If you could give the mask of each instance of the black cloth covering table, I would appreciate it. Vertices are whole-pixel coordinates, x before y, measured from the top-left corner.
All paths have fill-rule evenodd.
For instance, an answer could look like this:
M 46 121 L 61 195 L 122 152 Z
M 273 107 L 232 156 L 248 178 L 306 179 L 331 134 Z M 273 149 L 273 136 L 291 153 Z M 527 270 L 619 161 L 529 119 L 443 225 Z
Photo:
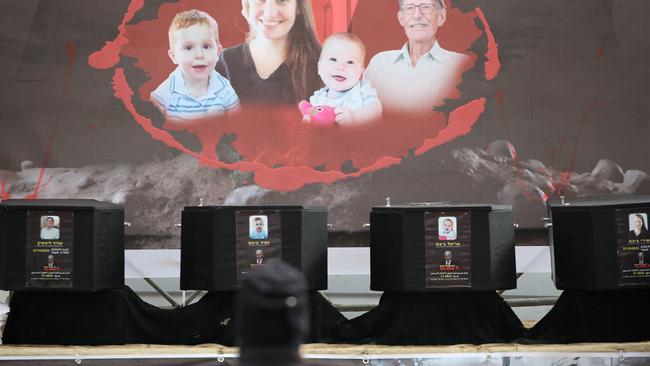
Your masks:
M 396 345 L 436 345 L 496 343 L 513 341 L 522 335 L 524 327 L 507 303 L 495 291 L 479 292 L 462 292 L 450 291 L 446 292 L 406 293 L 402 292 L 384 292 L 377 307 L 362 315 L 349 321 L 345 329 L 341 328 L 340 337 L 349 343 Z
M 2 339 L 4 344 L 100 345 L 135 344 L 166 344 L 193 345 L 205 343 L 216 343 L 226 346 L 233 346 L 235 342 L 234 327 L 234 303 L 236 292 L 209 292 L 196 302 L 187 306 L 171 309 L 163 309 L 144 302 L 127 286 L 119 289 L 94 292 L 18 291 L 11 296 L 10 309 Z M 346 320 L 320 293 L 315 291 L 310 294 L 312 318 L 312 329 L 308 342 L 325 342 L 332 339 L 331 331 Z
M 626 289 L 607 291 L 566 290 L 561 295 L 552 309 L 531 329 L 526 332 L 524 339 L 532 343 L 546 343 L 550 344 L 588 342 L 633 342 L 650 340 L 650 318 L 646 315 L 650 307 L 650 289 Z

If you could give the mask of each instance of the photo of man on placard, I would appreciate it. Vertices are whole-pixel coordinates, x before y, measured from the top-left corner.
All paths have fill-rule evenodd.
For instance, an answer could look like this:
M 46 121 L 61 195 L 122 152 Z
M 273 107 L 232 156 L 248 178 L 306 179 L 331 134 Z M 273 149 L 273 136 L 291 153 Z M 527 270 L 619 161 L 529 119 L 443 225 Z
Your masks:
M 640 253 L 639 251 L 636 257 L 636 261 L 634 264 L 634 268 L 638 269 L 649 268 L 650 268 L 650 264 L 649 264 L 646 262 L 645 253 L 641 251 Z
M 60 219 L 58 216 L 41 216 L 41 225 L 40 238 L 44 240 L 58 240 L 60 237 L 59 227 Z
M 448 267 L 453 265 L 452 258 L 453 260 L 453 255 L 451 251 L 448 250 L 444 252 L 444 265 Z
M 45 270 L 52 270 L 55 268 L 54 257 L 51 253 L 47 258 L 48 261 L 46 267 L 45 265 Z
M 268 239 L 268 220 L 267 216 L 263 215 L 259 215 L 257 216 L 250 216 L 249 221 L 249 228 L 250 236 L 249 234 L 250 239 L 257 240 L 261 240 Z
M 264 253 L 262 249 L 257 249 L 255 252 L 255 262 L 251 265 L 254 266 L 261 266 L 265 264 L 264 257 Z

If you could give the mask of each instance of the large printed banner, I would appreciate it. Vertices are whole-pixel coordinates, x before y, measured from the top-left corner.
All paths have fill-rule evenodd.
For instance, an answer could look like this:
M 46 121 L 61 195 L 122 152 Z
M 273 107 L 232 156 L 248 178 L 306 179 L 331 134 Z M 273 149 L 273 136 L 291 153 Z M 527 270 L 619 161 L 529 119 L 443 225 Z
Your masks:
M 123 204 L 133 226 L 127 229 L 127 247 L 179 247 L 178 224 L 182 207 L 195 204 L 295 204 L 328 206 L 334 231 L 359 231 L 371 208 L 390 196 L 393 203 L 453 200 L 513 204 L 515 219 L 522 228 L 541 228 L 545 199 L 557 196 L 650 193 L 646 118 L 650 115 L 650 72 L 645 63 L 650 54 L 649 25 L 637 16 L 650 12 L 649 2 L 604 0 L 597 1 L 355 0 L 118 0 L 110 2 L 34 0 L 7 5 L 2 30 L 4 88 L 0 100 L 3 113 L 0 140 L 0 198 L 91 198 Z
M 484 110 L 485 97 L 478 92 L 463 98 L 459 89 L 465 72 L 475 68 L 485 83 L 495 78 L 500 68 L 497 44 L 480 7 L 465 12 L 437 0 L 420 7 L 409 6 L 400 11 L 397 0 L 378 9 L 373 2 L 331 1 L 265 1 L 223 2 L 187 0 L 161 5 L 154 20 L 123 25 L 117 38 L 88 58 L 91 67 L 113 70 L 113 89 L 133 118 L 152 137 L 212 167 L 255 172 L 254 182 L 263 187 L 281 191 L 292 190 L 314 182 L 330 183 L 349 177 L 355 177 L 399 163 L 411 151 L 418 155 L 468 132 Z M 387 26 L 396 29 L 391 38 L 368 30 L 369 17 L 393 20 Z M 137 69 L 150 77 L 141 83 L 121 65 L 126 57 L 135 59 Z M 146 5 L 134 0 L 124 19 L 135 17 Z M 410 36 L 414 45 L 425 48 L 419 56 L 402 46 Z M 143 111 L 133 103 L 137 100 L 152 103 L 158 110 Z M 195 149 L 182 141 L 180 136 L 189 135 L 195 140 Z M 406 31 L 406 37 L 397 30 L 401 25 Z M 477 64 L 479 55 L 486 60 Z

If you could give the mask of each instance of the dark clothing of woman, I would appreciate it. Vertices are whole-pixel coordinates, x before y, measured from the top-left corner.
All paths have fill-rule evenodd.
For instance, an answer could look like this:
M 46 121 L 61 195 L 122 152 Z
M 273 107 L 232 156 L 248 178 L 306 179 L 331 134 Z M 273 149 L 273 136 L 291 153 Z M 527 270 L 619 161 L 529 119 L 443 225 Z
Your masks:
M 241 104 L 245 107 L 246 104 L 255 103 L 292 104 L 297 103 L 289 70 L 283 62 L 267 79 L 262 79 L 258 74 L 247 42 L 242 44 L 228 48 L 223 51 L 221 59 L 217 69 L 221 74 L 227 77 L 238 96 Z
M 632 230 L 629 232 L 629 236 L 635 238 L 647 238 L 649 237 L 649 233 L 647 229 L 644 226 L 640 231 L 639 235 L 637 236 L 634 230 Z

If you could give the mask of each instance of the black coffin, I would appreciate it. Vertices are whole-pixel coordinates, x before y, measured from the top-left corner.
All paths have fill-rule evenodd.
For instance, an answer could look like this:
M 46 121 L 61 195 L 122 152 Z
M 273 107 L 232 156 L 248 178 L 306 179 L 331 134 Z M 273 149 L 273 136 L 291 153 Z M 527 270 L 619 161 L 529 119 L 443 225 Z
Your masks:
M 124 284 L 124 211 L 122 206 L 88 199 L 38 199 L 34 200 L 5 200 L 0 203 L 0 288 L 7 290 L 97 291 L 108 289 L 122 288 Z
M 609 196 L 550 200 L 546 203 L 552 225 L 549 231 L 549 240 L 551 248 L 552 274 L 557 289 L 594 290 L 609 290 L 625 288 L 645 288 L 650 287 L 650 238 L 648 231 L 648 217 L 650 213 L 650 196 Z M 633 227 L 637 221 L 643 224 L 638 236 Z
M 193 206 L 184 208 L 182 215 L 181 254 L 181 289 L 217 291 L 230 291 L 239 287 L 240 282 L 248 272 L 264 267 L 267 260 L 280 259 L 302 271 L 307 279 L 309 288 L 313 290 L 327 289 L 327 210 L 323 208 L 304 208 L 300 206 Z M 262 263 L 257 263 L 258 256 L 262 258 Z M 258 225 L 262 227 L 258 234 Z
M 396 291 L 415 292 L 461 290 L 466 291 L 479 291 L 516 288 L 516 278 L 513 219 L 511 206 L 502 206 L 483 204 L 467 204 L 445 202 L 397 205 L 389 207 L 373 207 L 370 215 L 371 229 L 371 289 L 381 291 Z

